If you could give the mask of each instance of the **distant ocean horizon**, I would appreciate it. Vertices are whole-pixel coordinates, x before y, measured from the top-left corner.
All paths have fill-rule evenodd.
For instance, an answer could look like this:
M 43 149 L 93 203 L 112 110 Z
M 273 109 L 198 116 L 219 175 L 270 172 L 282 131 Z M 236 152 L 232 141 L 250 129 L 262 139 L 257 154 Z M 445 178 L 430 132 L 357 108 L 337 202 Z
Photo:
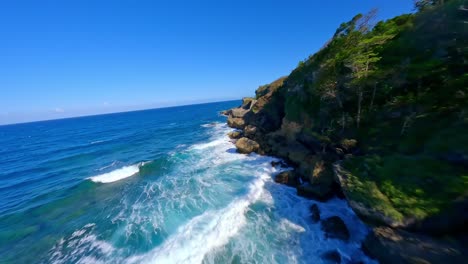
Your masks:
M 225 135 L 234 129 L 227 127 L 225 117 L 218 112 L 240 105 L 240 100 L 180 106 L 4 125 L 0 125 L 0 263 L 323 263 L 321 255 L 331 250 L 338 250 L 344 261 L 360 261 L 372 263 L 361 251 L 361 242 L 369 231 L 342 199 L 335 198 L 325 203 L 306 199 L 296 195 L 296 189 L 274 183 L 273 178 L 281 169 L 270 166 L 275 157 L 237 154 L 233 142 Z M 314 203 L 319 206 L 322 217 L 337 215 L 345 221 L 351 234 L 349 242 L 326 238 L 318 223 L 312 222 L 309 208 Z
M 187 102 L 182 102 L 179 104 L 176 103 L 172 104 L 158 106 L 154 106 L 139 108 L 132 109 L 118 110 L 106 112 L 101 112 L 81 114 L 74 115 L 62 117 L 49 118 L 45 118 L 41 119 L 41 118 L 31 120 L 23 121 L 15 121 L 4 123 L 0 122 L 0 126 L 4 126 L 24 124 L 30 123 L 51 121 L 58 120 L 89 117 L 105 115 L 120 114 L 131 112 L 136 112 L 168 108 L 179 107 L 197 105 L 210 104 L 214 103 L 235 102 L 241 101 L 238 99 L 228 99 L 226 100 L 212 100 L 204 101 L 206 100 Z

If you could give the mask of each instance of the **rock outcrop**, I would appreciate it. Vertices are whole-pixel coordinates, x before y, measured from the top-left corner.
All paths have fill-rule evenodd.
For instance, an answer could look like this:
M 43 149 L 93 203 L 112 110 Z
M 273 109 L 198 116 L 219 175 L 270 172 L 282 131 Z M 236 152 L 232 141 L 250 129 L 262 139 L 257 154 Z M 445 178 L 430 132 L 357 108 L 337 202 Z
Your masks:
M 382 36 L 393 45 L 374 45 L 376 57 L 383 58 L 375 64 L 378 74 L 357 80 L 353 71 L 360 67 L 349 68 L 350 50 L 368 45 L 359 45 L 359 38 L 354 39 L 349 32 L 356 30 L 356 21 L 345 22 L 326 46 L 297 67 L 290 75 L 258 88 L 255 98 L 243 98 L 241 106 L 224 112 L 229 126 L 243 131 L 230 137 L 237 139 L 236 145 L 238 152 L 266 154 L 278 157 L 286 161 L 293 170 L 278 174 L 274 179 L 278 183 L 296 187 L 298 195 L 323 201 L 335 196 L 346 199 L 353 211 L 369 225 L 392 227 L 386 231 L 375 230 L 370 239 L 376 243 L 368 245 L 369 251 L 384 262 L 388 260 L 388 254 L 397 255 L 395 263 L 413 262 L 424 257 L 408 258 L 404 256 L 407 239 L 384 239 L 385 232 L 394 232 L 404 238 L 413 236 L 412 232 L 423 232 L 425 236 L 415 235 L 422 244 L 429 243 L 433 236 L 446 235 L 452 237 L 467 234 L 468 206 L 466 173 L 468 161 L 468 117 L 466 93 L 462 88 L 464 79 L 461 61 L 463 48 L 453 39 L 464 39 L 460 25 L 455 2 L 451 1 L 452 6 L 437 5 L 422 16 L 418 12 L 379 23 L 378 30 L 356 35 L 368 35 L 362 41 L 379 40 Z M 321 221 L 327 236 L 347 240 L 349 236 L 345 224 L 334 218 Z M 443 22 L 452 35 L 433 30 L 433 21 L 426 19 L 437 14 L 439 26 Z M 395 253 L 374 250 L 379 244 L 390 246 Z M 428 46 L 419 53 L 419 46 L 423 43 Z M 340 234 L 333 234 L 333 229 L 341 230 Z M 342 46 L 356 41 L 356 45 Z M 315 210 L 312 214 L 314 222 L 316 218 Z M 401 62 L 409 62 L 403 68 Z M 432 41 L 438 38 L 444 41 Z
M 243 133 L 239 131 L 233 131 L 228 133 L 228 137 L 232 139 L 238 139 L 242 137 Z
M 297 174 L 293 171 L 289 170 L 290 171 L 285 171 L 278 174 L 275 178 L 275 182 L 282 184 L 283 184 L 294 187 L 298 185 L 298 183 L 299 183 Z
M 248 154 L 255 152 L 259 150 L 259 144 L 255 141 L 252 140 L 245 137 L 241 137 L 243 138 L 238 139 L 235 145 L 236 145 L 237 150 L 239 153 Z
M 397 230 L 386 227 L 374 228 L 363 243 L 363 248 L 367 254 L 379 260 L 381 264 L 406 263 L 465 263 L 468 256 L 466 250 L 460 244 L 455 241 L 447 241 L 439 240 L 423 235 L 411 233 L 401 230 Z

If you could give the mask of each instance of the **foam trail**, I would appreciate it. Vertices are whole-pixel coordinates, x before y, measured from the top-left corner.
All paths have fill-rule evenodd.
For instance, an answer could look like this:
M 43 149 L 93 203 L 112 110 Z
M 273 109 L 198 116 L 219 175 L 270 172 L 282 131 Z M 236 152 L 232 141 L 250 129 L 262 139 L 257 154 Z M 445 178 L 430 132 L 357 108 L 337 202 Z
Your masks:
M 270 177 L 266 174 L 260 176 L 250 185 L 248 194 L 231 202 L 228 206 L 220 210 L 212 211 L 207 211 L 191 220 L 179 229 L 177 233 L 170 237 L 164 244 L 150 252 L 142 256 L 132 257 L 126 261 L 130 263 L 202 263 L 206 254 L 218 247 L 225 245 L 231 237 L 235 236 L 242 227 L 246 224 L 245 212 L 252 203 L 259 199 L 263 191 L 264 181 Z
M 98 175 L 91 177 L 87 178 L 94 182 L 105 183 L 109 183 L 121 180 L 122 179 L 127 178 L 134 175 L 139 172 L 139 168 L 141 164 L 142 163 L 134 165 L 128 166 L 126 166 L 121 168 L 110 172 Z

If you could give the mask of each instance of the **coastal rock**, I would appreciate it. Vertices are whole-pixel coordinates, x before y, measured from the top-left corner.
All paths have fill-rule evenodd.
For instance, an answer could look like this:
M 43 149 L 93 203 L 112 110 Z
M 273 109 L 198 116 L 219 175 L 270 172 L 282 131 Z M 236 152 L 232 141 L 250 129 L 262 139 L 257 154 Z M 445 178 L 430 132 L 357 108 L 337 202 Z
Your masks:
M 256 127 L 252 125 L 247 125 L 244 129 L 244 133 L 246 137 L 253 138 L 255 135 L 257 131 L 257 127 Z
M 232 110 L 231 109 L 229 110 L 224 110 L 220 112 L 221 115 L 228 116 L 231 114 Z
M 254 98 L 248 97 L 244 97 L 242 100 L 242 104 L 240 108 L 247 110 L 251 110 L 250 109 L 252 106 L 256 101 Z
M 278 174 L 275 178 L 275 182 L 277 183 L 284 184 L 290 186 L 297 186 L 298 182 L 298 180 L 297 176 L 295 172 L 290 170 L 291 171 L 285 171 Z
M 408 225 L 410 223 L 411 219 L 402 220 L 396 217 L 400 213 L 396 211 L 391 214 L 387 211 L 395 209 L 381 206 L 372 206 L 372 204 L 388 204 L 391 208 L 391 203 L 387 202 L 388 198 L 383 194 L 382 194 L 378 188 L 368 189 L 367 197 L 356 200 L 352 194 L 355 183 L 353 181 L 353 176 L 340 165 L 342 164 L 338 162 L 333 165 L 333 169 L 335 181 L 339 184 L 344 195 L 348 201 L 348 204 L 359 217 L 366 222 L 380 224 L 395 227 L 400 227 Z
M 321 225 L 322 230 L 325 232 L 325 236 L 328 238 L 332 238 L 339 239 L 344 241 L 348 241 L 350 236 L 349 231 L 342 219 L 337 216 L 333 216 L 322 220 Z
M 249 111 L 248 109 L 238 108 L 234 108 L 232 109 L 231 110 L 230 115 L 235 118 L 243 118 L 245 114 Z
M 354 139 L 343 139 L 342 141 L 341 139 L 340 145 L 342 148 L 343 149 L 349 153 L 356 149 L 358 141 Z
M 320 211 L 317 204 L 313 204 L 312 206 L 311 204 L 310 210 L 312 221 L 315 223 L 319 221 L 320 221 Z
M 386 227 L 379 227 L 373 229 L 366 238 L 362 246 L 365 252 L 370 256 L 378 259 L 380 263 L 384 264 L 403 263 L 466 263 L 466 249 L 454 241 L 448 241 L 436 240 L 427 236 L 411 233 L 401 230 L 397 230 Z
M 259 150 L 259 144 L 255 141 L 252 140 L 245 137 L 243 137 L 238 140 L 237 141 L 235 145 L 236 145 L 237 150 L 239 153 L 248 154 L 252 152 L 255 152 Z
M 322 254 L 321 256 L 325 263 L 336 264 L 342 263 L 341 262 L 341 257 L 340 253 L 336 250 L 330 250 L 332 251 L 328 251 Z
M 280 160 L 281 161 L 272 161 L 271 163 L 272 167 L 276 167 L 275 168 L 279 166 L 281 168 L 287 168 L 288 166 L 284 161 Z
M 228 126 L 233 128 L 242 129 L 244 128 L 245 124 L 244 120 L 242 118 L 238 118 L 230 116 L 229 115 L 227 122 Z
M 300 196 L 321 201 L 325 201 L 332 197 L 333 195 L 332 191 L 330 187 L 331 186 L 326 186 L 321 184 L 317 184 L 311 185 L 310 183 L 307 183 L 297 186 L 297 194 Z
M 242 137 L 242 132 L 238 131 L 234 131 L 230 132 L 227 134 L 229 138 L 234 139 L 240 139 L 238 138 Z

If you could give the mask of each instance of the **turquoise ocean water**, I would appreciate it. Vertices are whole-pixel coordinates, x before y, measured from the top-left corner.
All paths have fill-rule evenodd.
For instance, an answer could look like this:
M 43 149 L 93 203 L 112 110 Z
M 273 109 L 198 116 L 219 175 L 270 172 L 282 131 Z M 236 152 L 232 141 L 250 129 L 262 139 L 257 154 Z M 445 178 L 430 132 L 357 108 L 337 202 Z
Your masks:
M 345 264 L 357 261 L 372 262 L 360 251 L 360 243 L 368 231 L 342 199 L 334 199 L 325 204 L 296 196 L 295 189 L 273 183 L 272 177 L 279 171 L 271 166 L 272 157 L 236 154 L 233 143 L 225 135 L 230 131 L 219 111 L 239 105 L 240 101 L 224 102 L 22 124 L 0 126 L 0 263 L 323 263 L 320 254 L 336 248 L 342 255 Z M 319 223 L 311 222 L 309 208 L 312 203 L 318 203 L 322 217 L 337 215 L 344 219 L 351 233 L 351 240 L 347 243 L 334 239 L 325 239 Z

